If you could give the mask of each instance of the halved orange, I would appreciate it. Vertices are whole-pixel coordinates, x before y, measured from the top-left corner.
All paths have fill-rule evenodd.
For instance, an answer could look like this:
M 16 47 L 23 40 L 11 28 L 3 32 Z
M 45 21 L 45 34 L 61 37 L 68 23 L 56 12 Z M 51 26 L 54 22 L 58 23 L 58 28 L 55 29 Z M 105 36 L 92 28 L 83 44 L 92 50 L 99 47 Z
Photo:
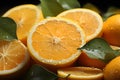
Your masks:
M 67 79 L 68 80 L 103 80 L 103 71 L 101 69 L 89 67 L 68 67 L 70 68 L 66 68 L 58 69 L 57 73 L 60 78 L 58 79 L 61 80 L 65 80 L 66 77 Z
M 74 63 L 81 53 L 77 48 L 83 46 L 85 43 L 85 34 L 84 32 L 78 25 L 71 21 L 65 19 L 59 18 L 49 18 L 44 20 L 32 27 L 32 28 L 29 33 L 27 41 L 27 45 L 31 55 L 34 60 L 43 65 L 49 68 L 54 69 L 60 67 L 70 66 L 70 65 Z
M 21 40 L 24 44 L 28 43 L 26 42 L 28 33 L 32 26 L 36 23 L 43 19 L 43 15 L 41 9 L 36 6 L 37 5 L 29 4 L 23 4 L 25 5 L 20 5 L 12 8 L 6 12 L 3 16 L 5 17 L 9 17 L 13 19 L 17 24 L 17 36 L 19 40 Z
M 92 10 L 88 9 L 80 8 L 75 8 L 77 9 L 73 9 L 67 10 L 57 15 L 59 16 L 56 17 L 60 17 L 68 19 L 73 21 L 77 23 L 78 25 L 79 23 L 80 28 L 81 26 L 84 31 L 86 35 L 86 41 L 88 41 L 92 39 L 101 35 L 103 26 L 103 21 L 101 16 L 96 12 Z
M 20 72 L 25 72 L 20 70 L 25 70 L 27 67 L 29 63 L 30 57 L 27 49 L 23 43 L 21 41 L 17 40 L 8 41 L 0 40 L 0 80 L 2 77 L 6 77 L 4 78 L 12 76 L 12 77 L 19 76 L 17 75 L 22 73 Z

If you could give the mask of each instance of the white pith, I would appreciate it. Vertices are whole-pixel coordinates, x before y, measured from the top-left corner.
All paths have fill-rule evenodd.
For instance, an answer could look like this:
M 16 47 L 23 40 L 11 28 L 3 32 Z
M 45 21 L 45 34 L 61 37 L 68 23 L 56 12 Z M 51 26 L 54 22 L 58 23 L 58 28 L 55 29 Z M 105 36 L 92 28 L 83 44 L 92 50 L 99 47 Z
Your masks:
M 70 57 L 66 59 L 58 60 L 51 60 L 53 59 L 49 60 L 51 59 L 48 60 L 43 58 L 39 56 L 37 52 L 36 52 L 32 46 L 32 42 L 31 38 L 32 40 L 32 35 L 36 29 L 38 25 L 44 24 L 50 20 L 56 20 L 57 21 L 62 20 L 60 21 L 64 20 L 60 18 L 61 19 L 57 18 L 51 18 L 46 20 L 45 20 L 41 22 L 38 24 L 37 24 L 33 27 L 32 28 L 30 32 L 29 33 L 28 40 L 27 38 L 28 42 L 27 40 L 28 44 L 28 48 L 30 51 L 30 52 L 34 58 L 35 57 L 38 61 L 41 61 L 43 63 L 53 65 L 62 65 L 66 63 L 68 63 L 72 61 L 73 61 L 78 58 L 81 53 L 79 50 L 74 54 Z M 75 25 L 76 26 L 76 30 L 81 33 L 79 34 L 83 34 L 81 36 L 82 43 L 80 44 L 84 44 L 79 46 L 79 47 L 83 46 L 85 43 L 85 37 L 84 33 L 81 28 L 78 28 L 80 27 L 76 24 L 73 24 L 72 22 L 70 23 L 68 20 L 65 21 L 69 24 Z M 55 43 L 59 43 L 60 41 L 60 39 L 56 37 L 54 37 L 55 41 Z

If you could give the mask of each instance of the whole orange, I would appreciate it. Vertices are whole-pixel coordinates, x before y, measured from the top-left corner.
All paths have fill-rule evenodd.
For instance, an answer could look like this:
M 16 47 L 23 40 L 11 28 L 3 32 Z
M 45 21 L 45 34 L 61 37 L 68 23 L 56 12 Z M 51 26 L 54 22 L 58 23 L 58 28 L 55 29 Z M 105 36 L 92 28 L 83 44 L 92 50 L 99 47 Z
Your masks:
M 116 46 L 120 46 L 120 14 L 115 14 L 117 15 L 114 15 L 110 17 L 105 21 L 104 20 L 103 29 L 103 38 L 109 43 Z
M 120 80 L 120 56 L 115 58 L 105 66 L 104 71 L 104 76 L 105 80 Z

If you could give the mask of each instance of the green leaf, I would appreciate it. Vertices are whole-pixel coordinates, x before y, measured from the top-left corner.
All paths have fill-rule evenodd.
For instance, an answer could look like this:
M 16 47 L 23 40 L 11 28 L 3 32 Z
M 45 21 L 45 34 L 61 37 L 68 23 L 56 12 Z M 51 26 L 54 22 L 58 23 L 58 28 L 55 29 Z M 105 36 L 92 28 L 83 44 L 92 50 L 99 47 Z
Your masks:
M 53 17 L 57 15 L 61 12 L 65 10 L 64 9 L 57 1 L 58 0 L 40 0 L 41 4 L 40 4 L 44 17 Z
M 85 45 L 81 48 L 77 48 L 85 52 L 90 58 L 99 59 L 105 62 L 106 63 L 107 63 L 114 58 L 119 55 L 120 55 L 120 52 L 117 50 L 113 50 L 110 46 L 104 39 L 100 38 L 96 38 L 90 41 Z
M 98 7 L 91 3 L 85 3 L 87 4 L 83 5 L 83 8 L 86 8 L 94 11 L 100 14 L 101 14 L 101 12 Z
M 81 7 L 79 1 L 77 0 L 57 0 L 62 6 L 64 9 L 70 9 L 77 8 Z
M 10 18 L 6 17 L 0 17 L 0 39 L 7 40 L 17 39 L 16 32 L 17 25 L 15 24 L 17 23 L 13 22 L 15 21 Z
M 109 17 L 116 14 L 120 14 L 120 8 L 114 7 L 115 6 L 110 6 L 107 11 L 107 12 L 103 14 L 103 19 L 104 21 Z
M 41 66 L 37 64 L 34 64 L 30 69 L 28 72 L 27 76 L 26 76 L 25 80 L 58 80 L 58 76 L 54 73 Z

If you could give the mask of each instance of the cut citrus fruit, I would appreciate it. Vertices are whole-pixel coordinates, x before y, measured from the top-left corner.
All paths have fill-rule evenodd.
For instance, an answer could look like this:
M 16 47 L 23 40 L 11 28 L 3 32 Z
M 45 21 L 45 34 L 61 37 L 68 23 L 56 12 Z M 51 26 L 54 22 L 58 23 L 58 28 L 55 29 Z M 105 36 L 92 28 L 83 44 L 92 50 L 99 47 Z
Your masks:
M 120 50 L 120 47 L 119 46 L 115 46 L 111 45 L 109 46 L 114 50 Z
M 20 72 L 23 72 L 20 70 L 24 69 L 24 71 L 27 66 L 28 66 L 29 62 L 29 59 L 30 57 L 28 52 L 27 49 L 22 42 L 17 40 L 9 41 L 0 40 L 0 79 L 4 76 L 8 75 L 7 76 L 7 77 L 9 76 L 13 76 L 13 74 L 16 75 Z
M 60 76 L 59 80 L 66 80 L 63 78 L 67 78 L 67 80 L 102 80 L 103 78 L 103 73 L 101 69 L 89 67 L 70 67 L 68 68 L 58 69 L 58 71 L 57 71 L 59 78 Z
M 83 46 L 85 43 L 85 34 L 83 30 L 76 24 L 68 20 L 60 18 L 49 18 L 44 20 L 32 27 L 28 36 L 27 43 L 27 45 L 33 59 L 37 61 L 43 65 L 48 67 L 49 65 L 49 68 L 53 68 L 54 69 L 58 67 L 62 67 L 69 66 L 73 63 L 75 62 L 75 61 L 79 56 L 81 52 L 76 48 Z
M 36 6 L 32 4 L 24 4 L 26 5 L 21 5 L 14 7 L 6 12 L 3 16 L 5 17 L 9 17 L 13 19 L 14 21 L 15 19 L 15 23 L 16 22 L 18 27 L 17 28 L 17 36 L 19 40 L 21 40 L 24 44 L 28 43 L 26 42 L 28 33 L 30 29 L 34 24 L 43 19 L 43 15 L 41 9 Z
M 81 8 L 77 8 L 79 9 L 75 9 L 67 10 L 57 15 L 59 16 L 56 17 L 60 17 L 68 19 L 73 21 L 77 23 L 77 25 L 78 23 L 80 27 L 82 27 L 86 35 L 86 41 L 88 41 L 96 37 L 100 36 L 102 32 L 103 22 L 102 17 L 96 12 L 92 10 Z

